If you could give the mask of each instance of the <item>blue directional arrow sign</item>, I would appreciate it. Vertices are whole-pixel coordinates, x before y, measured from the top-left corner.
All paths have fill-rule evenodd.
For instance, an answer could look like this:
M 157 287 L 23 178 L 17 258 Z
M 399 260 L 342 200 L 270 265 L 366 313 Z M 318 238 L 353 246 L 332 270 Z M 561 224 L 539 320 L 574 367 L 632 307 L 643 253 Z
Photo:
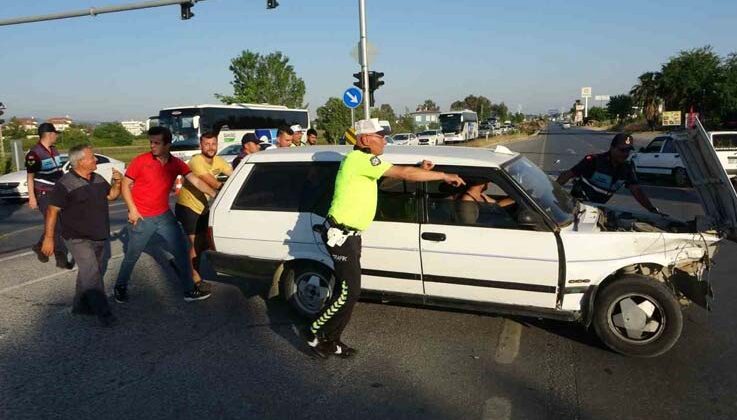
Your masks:
M 363 92 L 359 88 L 355 87 L 350 87 L 344 92 L 343 97 L 343 101 L 345 106 L 351 109 L 355 109 L 361 104 L 363 97 Z

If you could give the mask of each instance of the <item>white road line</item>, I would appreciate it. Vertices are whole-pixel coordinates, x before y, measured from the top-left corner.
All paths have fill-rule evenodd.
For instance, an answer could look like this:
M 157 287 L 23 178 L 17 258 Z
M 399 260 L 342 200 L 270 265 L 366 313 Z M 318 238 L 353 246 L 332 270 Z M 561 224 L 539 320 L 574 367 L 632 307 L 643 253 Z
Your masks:
M 55 273 L 36 279 L 32 280 L 0 290 L 0 294 L 2 294 L 41 282 L 55 278 L 62 275 L 78 271 L 77 267 L 71 270 L 67 270 Z M 110 260 L 111 260 L 123 257 L 124 254 L 121 253 L 111 257 Z
M 519 352 L 520 341 L 522 329 L 520 324 L 505 318 L 503 329 L 500 334 L 495 356 L 495 362 L 501 364 L 510 364 L 515 360 Z
M 483 420 L 508 420 L 512 418 L 512 403 L 506 398 L 497 396 L 489 399 L 484 403 L 482 417 Z
M 7 257 L 0 259 L 0 263 L 6 261 L 10 260 L 24 256 L 33 254 L 33 252 L 32 251 L 29 251 L 25 252 L 17 254 Z

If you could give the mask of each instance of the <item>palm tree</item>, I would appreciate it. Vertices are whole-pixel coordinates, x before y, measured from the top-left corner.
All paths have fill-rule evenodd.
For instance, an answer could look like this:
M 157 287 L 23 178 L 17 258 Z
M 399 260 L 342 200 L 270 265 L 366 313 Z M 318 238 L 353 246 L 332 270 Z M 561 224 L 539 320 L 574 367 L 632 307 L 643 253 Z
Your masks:
M 651 131 L 652 131 L 657 123 L 659 112 L 659 105 L 661 101 L 659 94 L 661 87 L 661 73 L 657 72 L 646 72 L 639 77 L 639 83 L 634 86 L 630 93 L 637 104 L 642 105 L 644 114 L 647 121 Z

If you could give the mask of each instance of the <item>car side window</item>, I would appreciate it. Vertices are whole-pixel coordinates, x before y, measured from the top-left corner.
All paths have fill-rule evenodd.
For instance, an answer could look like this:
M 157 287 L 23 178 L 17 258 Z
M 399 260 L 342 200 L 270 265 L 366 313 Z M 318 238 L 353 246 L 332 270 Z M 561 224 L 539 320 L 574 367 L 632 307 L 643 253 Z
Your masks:
M 645 148 L 644 153 L 658 153 L 660 152 L 663 145 L 665 139 L 663 138 L 656 138 Z
M 669 138 L 668 138 L 665 143 L 662 150 L 662 153 L 677 153 L 676 149 L 675 148 L 673 139 Z
M 380 178 L 378 185 L 378 200 L 375 221 L 395 222 L 418 223 L 417 196 L 417 183 L 391 178 Z
M 256 164 L 249 175 L 233 203 L 231 210 L 259 210 L 301 212 L 313 212 L 325 217 L 329 208 L 339 164 L 338 162 L 332 162 L 318 163 L 306 162 L 304 163 L 272 163 Z
M 110 162 L 109 159 L 101 155 L 97 155 L 97 154 L 95 155 L 98 164 L 108 163 Z
M 529 229 L 517 223 L 517 217 L 522 209 L 528 208 L 516 190 L 500 179 L 501 175 L 490 171 L 480 175 L 477 170 L 468 175 L 458 170 L 458 174 L 468 183 L 463 187 L 454 187 L 439 181 L 426 183 L 426 187 L 428 223 L 435 224 L 483 227 L 502 229 Z

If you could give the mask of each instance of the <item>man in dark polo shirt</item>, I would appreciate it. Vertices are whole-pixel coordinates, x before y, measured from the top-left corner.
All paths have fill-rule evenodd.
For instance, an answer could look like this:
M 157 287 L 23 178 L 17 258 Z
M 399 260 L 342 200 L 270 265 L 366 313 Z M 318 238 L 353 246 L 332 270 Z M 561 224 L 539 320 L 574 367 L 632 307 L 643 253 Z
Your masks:
M 108 201 L 116 200 L 120 193 L 122 174 L 113 168 L 113 187 L 103 177 L 94 172 L 97 168 L 95 156 L 90 145 L 78 145 L 70 148 L 69 155 L 71 170 L 59 179 L 50 194 L 41 252 L 49 257 L 61 243 L 55 241 L 55 231 L 57 227 L 57 215 L 60 222 L 61 234 L 78 265 L 78 271 L 75 296 L 73 301 L 72 312 L 76 314 L 96 315 L 104 326 L 110 326 L 116 321 L 109 308 L 104 289 L 103 279 L 109 256 L 109 222 Z
M 45 219 L 47 213 L 49 196 L 55 184 L 64 175 L 59 153 L 55 147 L 58 133 L 53 125 L 49 123 L 42 123 L 38 128 L 39 141 L 30 149 L 25 158 L 25 162 L 27 173 L 27 182 L 29 199 L 28 204 L 31 209 L 39 209 Z M 67 259 L 67 250 L 60 236 L 60 228 L 57 223 L 56 238 L 57 246 L 55 251 L 56 265 L 61 268 L 72 269 L 74 264 Z M 45 235 L 41 235 L 38 241 L 32 248 L 40 262 L 48 262 L 49 258 L 41 252 L 41 244 Z
M 114 297 L 117 303 L 124 303 L 128 301 L 128 284 L 134 267 L 144 249 L 156 234 L 167 244 L 165 250 L 172 254 L 184 292 L 184 300 L 189 302 L 210 298 L 210 293 L 195 286 L 188 258 L 188 242 L 169 206 L 169 194 L 178 176 L 183 176 L 193 186 L 210 197 L 214 197 L 217 192 L 194 174 L 186 163 L 170 154 L 172 135 L 170 129 L 159 126 L 149 129 L 148 134 L 151 151 L 138 156 L 129 164 L 122 182 L 122 195 L 128 207 L 128 223 L 129 240 L 114 289 Z

